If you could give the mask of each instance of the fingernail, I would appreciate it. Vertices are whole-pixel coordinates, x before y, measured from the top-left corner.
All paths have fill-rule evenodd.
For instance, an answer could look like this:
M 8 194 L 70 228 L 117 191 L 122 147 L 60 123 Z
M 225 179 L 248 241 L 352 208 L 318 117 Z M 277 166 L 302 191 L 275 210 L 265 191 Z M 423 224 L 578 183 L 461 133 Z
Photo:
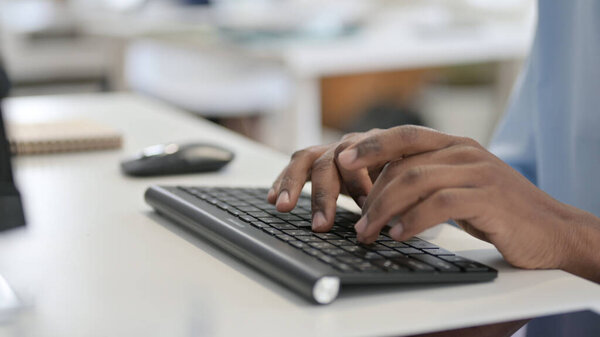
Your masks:
M 367 220 L 366 216 L 363 216 L 356 224 L 354 227 L 356 232 L 358 233 L 362 233 L 366 228 L 367 224 Z
M 338 161 L 344 166 L 350 165 L 357 157 L 357 150 L 355 149 L 349 149 L 341 152 L 338 157 Z
M 325 227 L 327 223 L 327 221 L 323 213 L 324 212 L 318 211 L 314 214 L 312 221 L 312 225 L 313 229 L 318 230 L 319 230 Z
M 275 192 L 273 188 L 271 188 L 268 193 L 267 199 L 270 200 L 275 196 Z
M 399 222 L 398 222 L 389 230 L 389 234 L 392 238 L 397 239 L 399 239 L 401 236 L 403 232 L 404 228 L 403 224 Z
M 288 203 L 290 202 L 289 195 L 289 193 L 288 192 L 284 190 L 284 191 L 280 193 L 277 199 L 276 205 L 280 205 L 283 203 L 287 204 Z
M 365 196 L 361 196 L 357 198 L 357 203 L 361 209 L 364 205 L 366 201 L 367 197 Z

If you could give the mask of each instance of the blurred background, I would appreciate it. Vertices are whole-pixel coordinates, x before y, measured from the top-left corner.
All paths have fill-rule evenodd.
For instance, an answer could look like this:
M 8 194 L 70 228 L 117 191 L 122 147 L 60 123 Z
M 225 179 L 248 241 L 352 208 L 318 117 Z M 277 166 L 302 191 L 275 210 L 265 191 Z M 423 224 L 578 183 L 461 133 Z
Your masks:
M 0 0 L 0 54 L 14 85 L 12 96 L 101 93 L 116 91 L 132 91 L 177 107 L 220 124 L 284 152 L 319 143 L 335 141 L 344 133 L 407 124 L 421 124 L 454 134 L 469 136 L 486 145 L 508 102 L 510 93 L 530 46 L 536 14 L 535 3 L 530 0 L 216 0 Z

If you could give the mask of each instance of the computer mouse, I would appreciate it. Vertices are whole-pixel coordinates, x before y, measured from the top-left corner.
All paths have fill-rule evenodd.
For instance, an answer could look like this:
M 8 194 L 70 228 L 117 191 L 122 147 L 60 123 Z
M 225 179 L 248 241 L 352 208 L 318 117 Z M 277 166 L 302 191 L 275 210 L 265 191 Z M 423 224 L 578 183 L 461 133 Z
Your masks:
M 235 156 L 233 152 L 217 145 L 205 143 L 189 143 L 185 144 L 170 143 L 155 145 L 145 148 L 137 155 L 121 162 L 121 167 L 124 173 L 131 176 L 145 176 L 168 175 L 208 172 L 218 171 L 233 160 Z

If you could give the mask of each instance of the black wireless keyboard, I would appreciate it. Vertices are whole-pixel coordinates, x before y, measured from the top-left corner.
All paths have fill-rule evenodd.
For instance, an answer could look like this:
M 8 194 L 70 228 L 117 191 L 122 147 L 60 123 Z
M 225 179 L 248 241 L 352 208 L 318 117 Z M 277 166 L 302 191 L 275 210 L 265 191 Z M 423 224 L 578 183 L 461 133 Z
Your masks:
M 303 194 L 294 210 L 288 213 L 281 213 L 265 200 L 269 190 L 261 188 L 185 187 L 170 187 L 152 186 L 146 191 L 145 200 L 157 211 L 200 237 L 209 241 L 265 273 L 301 295 L 321 304 L 330 303 L 337 297 L 341 285 L 357 285 L 488 281 L 497 277 L 497 271 L 485 265 L 456 255 L 427 241 L 415 237 L 403 242 L 395 241 L 383 232 L 373 245 L 358 244 L 353 226 L 360 216 L 341 208 L 337 209 L 334 226 L 329 233 L 316 233 L 311 231 L 311 197 Z

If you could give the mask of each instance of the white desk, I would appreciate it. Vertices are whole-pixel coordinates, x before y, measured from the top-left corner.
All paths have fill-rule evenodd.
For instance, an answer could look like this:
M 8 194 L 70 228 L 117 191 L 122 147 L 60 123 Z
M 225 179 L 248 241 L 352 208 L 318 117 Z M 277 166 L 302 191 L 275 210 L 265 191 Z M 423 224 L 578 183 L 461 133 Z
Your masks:
M 0 336 L 231 336 L 246 335 L 269 336 L 369 336 L 398 335 L 515 319 L 589 308 L 600 304 L 600 286 L 559 271 L 526 271 L 510 268 L 492 247 L 448 226 L 424 237 L 442 246 L 493 266 L 500 271 L 498 279 L 491 283 L 436 286 L 385 287 L 343 291 L 337 301 L 327 306 L 314 306 L 258 273 L 204 242 L 184 234 L 166 221 L 153 214 L 141 197 L 148 184 L 202 184 L 267 185 L 287 161 L 286 157 L 203 121 L 152 101 L 123 94 L 102 96 L 70 96 L 9 99 L 5 105 L 10 119 L 27 120 L 73 116 L 87 116 L 122 129 L 125 135 L 125 147 L 119 151 L 23 157 L 16 159 L 17 178 L 26 206 L 29 227 L 0 235 L 0 272 L 28 304 L 12 324 L 0 326 Z M 119 171 L 118 162 L 124 155 L 147 145 L 167 141 L 193 139 L 214 141 L 235 149 L 239 157 L 227 169 L 215 174 L 143 179 L 125 178 Z
M 183 48 L 194 49 L 201 53 L 227 53 L 249 58 L 266 59 L 282 65 L 290 75 L 294 90 L 290 106 L 267 122 L 267 141 L 290 153 L 294 150 L 321 143 L 321 103 L 320 80 L 324 77 L 383 71 L 388 71 L 489 62 L 510 62 L 523 59 L 527 55 L 534 31 L 533 27 L 535 19 L 533 15 L 512 19 L 500 19 L 488 14 L 473 14 L 466 25 L 462 22 L 447 25 L 422 23 L 422 17 L 431 14 L 431 2 L 425 2 L 423 6 L 408 3 L 388 4 L 375 11 L 358 33 L 347 37 L 331 39 L 294 39 L 257 41 L 250 43 L 238 43 L 223 37 L 215 26 L 209 10 L 177 7 L 170 10 L 143 12 L 133 15 L 90 15 L 81 19 L 84 31 L 93 35 L 108 37 L 120 42 L 122 51 L 126 48 L 127 41 L 143 37 L 149 37 L 177 43 Z M 437 4 L 442 12 L 437 14 L 459 17 L 470 10 L 459 6 L 453 9 Z M 500 74 L 501 90 L 509 91 L 513 80 L 512 75 Z M 117 78 L 114 82 L 124 82 Z

